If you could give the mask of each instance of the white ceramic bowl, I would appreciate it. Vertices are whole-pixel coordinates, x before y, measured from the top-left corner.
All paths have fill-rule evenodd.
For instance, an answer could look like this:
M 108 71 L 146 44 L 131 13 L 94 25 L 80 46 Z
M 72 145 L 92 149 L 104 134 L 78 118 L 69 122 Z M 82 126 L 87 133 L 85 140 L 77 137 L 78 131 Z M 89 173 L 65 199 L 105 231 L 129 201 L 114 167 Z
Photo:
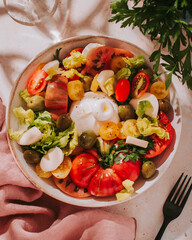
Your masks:
M 129 50 L 136 55 L 142 54 L 144 57 L 148 65 L 150 66 L 149 57 L 145 52 L 136 46 L 127 42 L 120 40 L 104 36 L 77 36 L 79 37 L 70 38 L 56 44 L 43 51 L 30 62 L 18 78 L 13 88 L 10 98 L 9 106 L 7 110 L 7 128 L 17 130 L 18 126 L 17 120 L 13 114 L 13 108 L 18 107 L 23 105 L 21 98 L 19 96 L 19 91 L 25 89 L 26 87 L 28 77 L 32 74 L 38 65 L 43 62 L 48 62 L 52 60 L 56 50 L 61 47 L 60 56 L 63 57 L 71 50 L 78 47 L 85 47 L 88 43 L 95 42 L 113 47 L 123 48 Z M 64 202 L 79 206 L 92 207 L 101 207 L 113 205 L 120 203 L 113 197 L 99 198 L 93 197 L 82 199 L 73 198 L 59 190 L 54 183 L 52 179 L 44 179 L 37 176 L 34 169 L 34 165 L 30 165 L 24 160 L 22 148 L 14 141 L 13 141 L 8 137 L 10 148 L 15 159 L 18 165 L 27 178 L 38 188 L 52 197 Z M 169 114 L 174 130 L 174 136 L 172 142 L 162 154 L 156 158 L 155 162 L 158 170 L 153 178 L 149 180 L 144 180 L 141 176 L 134 185 L 135 192 L 131 199 L 138 197 L 163 176 L 171 163 L 176 152 L 181 132 L 181 114 L 178 96 L 173 83 L 170 88 L 170 98 L 173 111 Z

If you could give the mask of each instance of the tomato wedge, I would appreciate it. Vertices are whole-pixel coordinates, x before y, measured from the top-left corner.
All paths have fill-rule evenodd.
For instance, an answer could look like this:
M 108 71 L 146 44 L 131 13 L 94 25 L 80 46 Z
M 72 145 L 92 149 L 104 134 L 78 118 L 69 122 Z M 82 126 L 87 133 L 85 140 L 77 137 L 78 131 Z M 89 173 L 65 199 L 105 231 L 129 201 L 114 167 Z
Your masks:
M 110 67 L 110 63 L 113 53 L 114 55 L 114 50 L 112 47 L 106 46 L 103 46 L 99 47 L 94 50 L 93 51 L 91 55 L 87 61 L 87 62 L 84 69 L 82 70 L 81 74 L 83 75 L 87 74 L 88 75 L 96 76 L 95 75 L 103 70 L 111 68 Z
M 53 179 L 56 185 L 60 190 L 69 195 L 76 198 L 85 198 L 90 196 L 90 194 L 89 194 L 87 189 L 86 188 L 82 188 L 73 183 L 73 182 L 69 176 L 67 176 L 67 177 L 63 179 L 59 179 L 55 177 L 53 177 Z
M 114 50 L 115 56 L 119 56 L 132 58 L 134 55 L 129 51 L 125 49 L 118 48 L 114 48 Z
M 45 80 L 48 75 L 46 72 L 41 69 L 37 69 L 30 77 L 28 81 L 27 87 L 27 91 L 31 94 L 34 95 L 39 93 L 45 89 L 47 82 L 46 80 Z
M 97 164 L 97 159 L 92 155 L 88 153 L 82 153 L 75 157 L 75 158 L 72 162 L 72 167 L 70 172 L 70 176 L 74 183 L 79 186 L 83 188 L 87 188 L 91 179 L 95 173 L 96 173 L 99 168 L 99 167 Z
M 67 55 L 66 57 L 70 57 L 72 52 L 78 52 L 82 53 L 82 52 L 84 48 L 76 48 L 72 50 L 71 50 Z
M 59 75 L 55 75 L 48 83 L 45 95 L 45 105 L 48 110 L 56 114 L 58 112 L 54 110 L 58 110 L 59 113 L 64 114 L 62 113 L 67 113 L 68 102 L 67 83 L 68 81 L 66 77 Z
M 137 160 L 139 161 L 131 162 L 133 161 L 128 161 L 126 162 L 122 161 L 119 163 L 114 163 L 114 166 L 113 164 L 112 168 L 118 176 L 120 176 L 121 179 L 124 180 L 128 179 L 132 181 L 136 181 L 140 174 L 141 168 L 141 160 Z
M 146 153 L 145 158 L 152 158 L 162 153 L 167 147 L 170 143 L 172 139 L 173 135 L 173 129 L 171 124 L 168 118 L 164 112 L 160 111 L 159 116 L 159 123 L 161 127 L 165 129 L 165 131 L 169 133 L 169 139 L 165 140 L 166 139 L 161 139 L 155 134 L 154 133 L 151 137 L 153 140 L 154 144 L 154 148 L 149 150 L 147 154 Z
M 130 83 L 128 79 L 120 79 L 117 83 L 115 90 L 115 96 L 116 100 L 120 102 L 124 102 L 128 97 L 130 92 Z
M 133 79 L 132 83 L 131 92 L 131 96 L 136 98 L 140 98 L 147 90 L 149 86 L 150 80 L 149 81 L 149 77 L 146 73 L 142 72 L 138 72 L 140 73 L 137 73 Z
M 125 187 L 123 187 L 121 178 L 110 168 L 102 169 L 101 167 L 96 173 L 91 180 L 88 188 L 88 192 L 92 195 L 99 197 L 111 196 L 123 189 Z

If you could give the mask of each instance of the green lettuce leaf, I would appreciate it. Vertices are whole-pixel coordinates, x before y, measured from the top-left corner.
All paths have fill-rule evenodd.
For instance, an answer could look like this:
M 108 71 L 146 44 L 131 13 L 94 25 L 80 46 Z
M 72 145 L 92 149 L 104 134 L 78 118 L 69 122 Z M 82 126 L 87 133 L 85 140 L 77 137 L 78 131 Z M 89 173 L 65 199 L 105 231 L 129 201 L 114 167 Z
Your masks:
M 63 66 L 65 67 L 65 69 L 77 68 L 80 67 L 86 63 L 86 58 L 79 52 L 73 51 L 72 53 L 71 51 L 71 56 L 69 57 L 64 58 L 62 64 L 63 62 Z
M 63 72 L 62 75 L 62 76 L 66 76 L 68 78 L 73 78 L 75 74 L 76 75 L 79 76 L 81 78 L 85 77 L 81 74 L 75 69 L 70 69 L 68 70 Z
M 28 89 L 25 89 L 19 92 L 19 96 L 27 103 L 28 103 L 28 99 L 33 96 L 26 90 Z
M 131 70 L 128 68 L 121 68 L 115 75 L 117 80 L 124 79 L 122 78 L 128 79 L 131 74 Z
M 143 56 L 141 55 L 138 56 L 133 58 L 131 58 L 127 57 L 122 59 L 127 63 L 129 68 L 131 69 L 133 68 L 137 68 L 141 67 L 144 63 L 145 61 Z
M 33 110 L 29 109 L 28 110 L 24 110 L 23 107 L 17 107 L 19 108 L 14 108 L 13 111 L 14 115 L 18 118 L 20 125 L 23 124 L 31 124 L 33 121 L 35 116 L 35 112 L 34 114 Z
M 163 128 L 159 127 L 157 123 L 158 123 L 158 121 L 154 121 L 152 122 L 146 117 L 142 118 L 138 118 L 137 121 L 137 127 L 140 133 L 144 136 L 149 136 L 153 134 L 155 134 L 161 139 L 165 139 L 165 140 L 169 139 L 169 133 L 164 130 Z

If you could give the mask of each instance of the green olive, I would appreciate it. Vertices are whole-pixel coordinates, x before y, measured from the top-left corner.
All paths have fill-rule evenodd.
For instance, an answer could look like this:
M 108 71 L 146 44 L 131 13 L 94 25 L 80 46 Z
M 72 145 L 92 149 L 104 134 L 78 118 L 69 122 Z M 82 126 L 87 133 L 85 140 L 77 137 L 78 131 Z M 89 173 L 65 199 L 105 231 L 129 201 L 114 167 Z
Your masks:
M 86 131 L 81 134 L 79 138 L 79 142 L 80 146 L 84 148 L 85 149 L 91 149 L 96 142 L 97 138 L 96 134 L 93 131 L 89 130 L 90 131 Z
M 168 99 L 160 99 L 159 102 L 159 109 L 164 112 L 166 113 L 169 112 L 170 108 L 171 110 L 171 105 Z
M 143 67 L 141 68 L 140 68 L 138 72 L 143 72 L 148 75 L 149 79 L 152 80 L 153 80 L 153 72 L 151 68 L 147 67 Z
M 45 109 L 45 101 L 43 96 L 35 95 L 36 96 L 29 97 L 27 101 L 27 107 L 35 111 L 41 111 Z
M 156 171 L 156 167 L 153 161 L 147 161 L 143 163 L 141 171 L 143 176 L 143 177 L 147 179 L 152 177 L 155 173 Z
M 130 105 L 129 104 L 127 105 L 120 105 L 118 108 L 118 113 L 121 120 L 121 121 L 125 121 L 129 119 L 133 119 L 137 117 L 136 116 L 134 108 Z
M 41 158 L 41 157 L 40 153 L 39 153 L 34 150 L 25 150 L 23 155 L 25 160 L 29 163 L 35 163 L 35 164 L 40 162 Z
M 56 127 L 61 131 L 63 131 L 70 127 L 70 126 L 72 122 L 72 120 L 68 112 L 67 114 L 63 114 L 59 116 L 56 122 Z
M 84 76 L 83 81 L 83 85 L 85 93 L 86 92 L 90 90 L 91 84 L 93 79 L 92 78 L 88 76 Z

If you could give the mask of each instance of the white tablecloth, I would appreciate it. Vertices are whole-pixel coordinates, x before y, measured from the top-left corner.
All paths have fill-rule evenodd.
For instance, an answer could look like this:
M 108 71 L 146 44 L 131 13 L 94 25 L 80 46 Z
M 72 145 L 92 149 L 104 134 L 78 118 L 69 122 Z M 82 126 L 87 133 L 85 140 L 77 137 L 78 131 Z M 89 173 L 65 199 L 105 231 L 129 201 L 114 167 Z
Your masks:
M 106 210 L 112 212 L 135 217 L 137 221 L 137 227 L 136 240 L 152 240 L 156 235 L 163 220 L 162 206 L 173 184 L 182 171 L 192 176 L 192 170 L 191 166 L 192 160 L 191 153 L 192 155 L 192 103 L 192 91 L 188 90 L 186 86 L 184 86 L 175 78 L 174 80 L 182 108 L 182 113 L 183 123 L 180 143 L 173 161 L 163 177 L 139 197 L 116 206 L 104 208 Z M 80 35 L 85 35 L 89 34 L 96 35 L 107 35 L 131 42 L 143 49 L 150 54 L 153 50 L 154 45 L 147 37 L 142 35 L 138 29 L 125 28 L 125 29 L 120 28 L 120 24 L 113 23 L 109 23 L 110 13 L 109 0 L 68 0 L 60 0 L 60 12 L 58 8 L 55 17 L 55 21 L 51 23 L 54 28 L 58 27 L 62 33 L 61 34 L 63 38 Z M 6 107 L 9 101 L 9 95 L 13 85 L 21 71 L 27 65 L 28 61 L 41 51 L 51 45 L 53 41 L 47 33 L 46 29 L 49 25 L 49 21 L 42 27 L 27 26 L 21 25 L 15 22 L 6 14 L 1 0 L 0 7 L 0 95 Z M 162 239 L 167 240 L 192 240 L 192 193 L 180 217 L 170 223 Z M 64 7 L 68 6 L 66 18 L 63 17 Z

